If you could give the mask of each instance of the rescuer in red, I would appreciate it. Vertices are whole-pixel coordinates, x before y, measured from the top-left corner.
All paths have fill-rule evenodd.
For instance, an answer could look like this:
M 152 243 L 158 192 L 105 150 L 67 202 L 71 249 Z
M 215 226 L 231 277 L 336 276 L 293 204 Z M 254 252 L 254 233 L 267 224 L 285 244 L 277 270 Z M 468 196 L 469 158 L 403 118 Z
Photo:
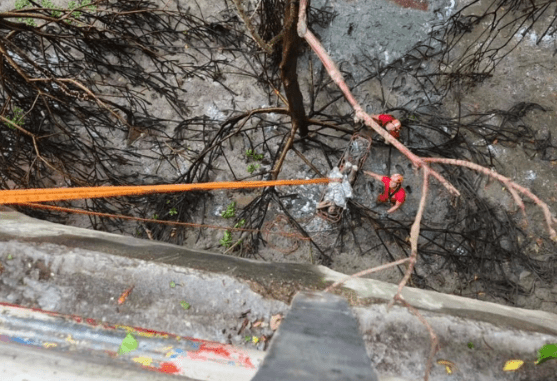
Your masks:
M 393 212 L 400 208 L 405 201 L 406 193 L 404 189 L 402 188 L 403 176 L 399 174 L 393 174 L 390 178 L 386 176 L 382 176 L 373 172 L 369 171 L 363 171 L 363 173 L 367 175 L 372 177 L 377 180 L 383 182 L 385 189 L 383 193 L 378 197 L 378 202 L 390 202 L 392 206 L 386 213 L 388 214 Z
M 372 119 L 377 122 L 377 123 L 388 131 L 394 138 L 399 139 L 400 137 L 401 122 L 389 114 L 380 114 L 378 115 L 371 115 Z

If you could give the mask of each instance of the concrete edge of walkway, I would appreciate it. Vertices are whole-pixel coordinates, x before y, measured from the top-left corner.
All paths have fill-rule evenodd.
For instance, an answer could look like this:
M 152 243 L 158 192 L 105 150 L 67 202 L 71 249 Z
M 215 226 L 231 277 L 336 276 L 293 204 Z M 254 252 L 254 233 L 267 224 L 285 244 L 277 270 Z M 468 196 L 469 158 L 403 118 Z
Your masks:
M 258 290 L 267 297 L 272 297 L 288 302 L 297 290 L 304 289 L 322 290 L 331 282 L 343 279 L 347 276 L 322 266 L 282 263 L 267 263 L 233 257 L 197 250 L 192 250 L 170 244 L 144 240 L 136 238 L 52 223 L 31 218 L 4 206 L 0 206 L 0 241 L 16 240 L 26 242 L 43 243 L 47 242 L 74 248 L 80 247 L 116 255 L 186 267 L 216 273 L 222 273 L 263 286 Z M 403 292 L 405 299 L 416 308 L 433 312 L 488 322 L 498 326 L 503 326 L 549 334 L 557 334 L 557 315 L 548 312 L 523 309 L 452 295 L 406 287 Z M 396 292 L 396 285 L 370 279 L 351 279 L 343 285 L 344 289 L 354 291 L 359 298 L 368 298 L 375 302 L 388 302 Z M 261 291 L 277 284 L 289 284 L 288 292 L 269 295 Z
M 468 298 L 409 287 L 405 287 L 402 293 L 404 298 L 414 307 L 423 310 L 487 322 L 499 326 L 503 326 L 549 334 L 557 334 L 557 315 L 548 312 L 518 308 Z M 397 291 L 398 285 L 383 282 L 371 279 L 350 279 L 342 287 L 353 291 L 361 298 L 369 298 L 386 302 L 390 301 Z M 346 276 L 322 266 L 318 269 L 323 275 L 323 279 L 328 282 L 334 282 L 344 279 Z

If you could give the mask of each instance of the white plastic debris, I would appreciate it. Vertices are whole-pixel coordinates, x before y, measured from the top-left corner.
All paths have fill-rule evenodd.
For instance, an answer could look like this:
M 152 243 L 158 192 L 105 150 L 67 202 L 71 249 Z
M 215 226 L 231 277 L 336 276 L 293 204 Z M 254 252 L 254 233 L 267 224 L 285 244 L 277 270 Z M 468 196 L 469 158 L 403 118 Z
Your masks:
M 348 198 L 352 198 L 353 195 L 351 186 L 346 175 L 341 173 L 338 167 L 334 167 L 328 175 L 328 179 L 342 179 L 342 182 L 330 182 L 327 187 L 324 197 L 323 201 L 331 201 L 336 205 L 342 208 L 346 208 L 346 201 Z

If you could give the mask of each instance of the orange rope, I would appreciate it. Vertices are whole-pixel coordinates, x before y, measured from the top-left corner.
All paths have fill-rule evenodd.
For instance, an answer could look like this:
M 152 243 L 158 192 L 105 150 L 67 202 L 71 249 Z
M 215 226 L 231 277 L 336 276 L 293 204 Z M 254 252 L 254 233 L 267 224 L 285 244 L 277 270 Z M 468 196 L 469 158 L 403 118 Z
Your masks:
M 179 192 L 201 190 L 224 189 L 251 188 L 256 188 L 274 186 L 282 186 L 314 184 L 324 184 L 330 181 L 327 177 L 317 179 L 299 180 L 244 181 L 238 182 L 217 182 L 186 184 L 175 184 L 140 186 L 110 186 L 88 187 L 64 188 L 31 189 L 15 190 L 0 190 L 0 204 L 18 204 L 34 202 L 57 201 L 66 200 L 111 197 L 137 195 L 143 195 L 155 193 L 164 193 Z

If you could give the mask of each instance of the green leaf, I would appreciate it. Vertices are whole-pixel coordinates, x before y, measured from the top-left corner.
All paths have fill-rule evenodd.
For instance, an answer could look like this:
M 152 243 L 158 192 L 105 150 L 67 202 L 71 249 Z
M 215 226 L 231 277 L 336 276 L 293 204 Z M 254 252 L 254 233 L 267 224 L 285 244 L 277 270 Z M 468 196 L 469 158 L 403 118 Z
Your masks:
M 15 3 L 15 8 L 18 10 L 20 10 L 31 5 L 29 1 L 30 0 L 17 0 Z
M 251 174 L 257 170 L 258 168 L 259 170 L 260 165 L 258 164 L 249 164 L 247 168 L 247 172 L 249 172 Z
M 538 365 L 548 360 L 553 359 L 557 359 L 557 344 L 545 344 L 538 352 L 538 361 L 537 359 L 536 365 Z
M 231 246 L 232 242 L 233 241 L 231 232 L 228 229 L 226 232 L 225 230 L 223 237 L 219 242 L 222 246 L 227 247 Z
M 170 287 L 173 288 L 177 287 L 176 286 L 175 282 L 173 281 L 170 282 Z
M 227 207 L 221 214 L 222 217 L 225 218 L 230 218 L 235 217 L 235 213 L 236 211 L 235 206 L 236 208 L 236 202 L 232 201 Z
M 181 301 L 180 304 L 184 310 L 188 310 L 191 306 L 190 304 L 184 301 Z
M 135 338 L 131 333 L 128 333 L 124 339 L 123 340 L 118 351 L 118 354 L 121 355 L 132 351 L 137 349 L 138 345 L 138 341 Z

